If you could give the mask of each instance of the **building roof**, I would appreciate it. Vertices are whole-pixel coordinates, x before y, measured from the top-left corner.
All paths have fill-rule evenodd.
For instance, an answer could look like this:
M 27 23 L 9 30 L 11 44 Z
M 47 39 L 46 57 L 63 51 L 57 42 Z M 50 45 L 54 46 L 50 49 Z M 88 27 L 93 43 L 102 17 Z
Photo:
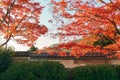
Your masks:
M 85 55 L 78 58 L 77 58 L 73 56 L 68 56 L 70 55 L 64 56 L 62 57 L 56 54 L 52 55 L 50 55 L 46 52 L 40 53 L 42 54 L 38 54 L 31 52 L 21 51 L 17 51 L 14 53 L 14 57 L 28 57 L 36 59 L 55 59 L 62 60 L 60 59 L 67 60 L 85 60 L 83 59 L 87 60 L 91 59 L 95 60 L 106 59 L 108 58 L 103 54 L 98 52 L 90 53 L 86 53 Z

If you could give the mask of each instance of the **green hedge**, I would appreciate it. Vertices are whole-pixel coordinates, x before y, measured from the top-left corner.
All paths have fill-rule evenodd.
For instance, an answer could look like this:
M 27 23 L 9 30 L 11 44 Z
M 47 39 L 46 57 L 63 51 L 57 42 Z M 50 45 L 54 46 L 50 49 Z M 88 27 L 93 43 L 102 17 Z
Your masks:
M 72 80 L 94 80 L 94 74 L 93 76 L 94 71 L 93 73 L 93 67 L 91 66 L 84 66 L 82 67 L 77 67 L 72 69 Z
M 115 69 L 115 68 L 110 65 L 97 65 L 99 66 L 95 66 L 94 69 L 95 73 L 94 71 L 94 79 L 97 80 L 117 80 L 117 73 Z
M 100 65 L 96 66 L 89 66 L 77 67 L 72 70 L 72 80 L 117 80 L 117 72 L 116 71 L 112 66 L 108 65 Z
M 61 64 L 57 62 L 43 61 L 41 61 L 37 62 L 39 61 L 32 62 L 34 61 L 30 61 L 28 62 L 13 62 L 10 66 L 10 67 L 5 70 L 5 71 L 0 74 L 0 80 L 70 80 L 68 79 L 73 80 L 120 80 L 120 66 L 103 65 L 91 66 L 85 66 L 77 67 L 72 69 L 68 69 L 70 70 L 67 72 L 67 71 L 62 64 Z M 69 75 L 68 74 L 69 71 L 70 72 Z M 67 78 L 70 77 L 69 79 Z
M 116 65 L 112 66 L 114 67 L 117 73 L 117 75 L 118 79 L 116 80 L 120 80 L 120 65 Z
M 10 65 L 12 61 L 12 54 L 15 52 L 10 48 L 6 49 L 4 48 L 0 48 L 0 73 L 4 72 Z
M 15 63 L 8 68 L 10 69 L 7 69 L 4 73 L 0 75 L 0 77 L 1 75 L 0 80 L 67 80 L 67 74 L 65 69 L 63 65 L 57 62 L 18 62 L 16 63 Z

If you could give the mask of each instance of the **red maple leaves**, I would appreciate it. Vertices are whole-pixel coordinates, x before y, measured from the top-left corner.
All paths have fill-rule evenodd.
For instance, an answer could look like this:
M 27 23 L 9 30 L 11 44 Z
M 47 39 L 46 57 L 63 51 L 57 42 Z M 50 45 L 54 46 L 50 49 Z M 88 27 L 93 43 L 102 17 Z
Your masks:
M 19 43 L 24 44 L 29 46 L 33 45 L 36 40 L 41 34 L 45 34 L 47 31 L 47 30 L 46 26 L 40 25 L 39 19 L 41 12 L 43 8 L 38 2 L 33 2 L 30 0 L 1 0 L 0 3 L 0 33 L 5 36 L 3 37 L 7 40 L 5 42 L 1 43 L 1 46 L 3 46 L 8 43 L 9 40 L 11 39 L 17 41 Z
M 80 0 L 72 1 L 66 0 L 60 1 L 62 2 L 58 2 L 54 0 L 52 0 L 53 6 L 53 15 L 55 16 L 55 20 L 62 21 L 63 21 L 62 25 L 65 26 L 59 29 L 62 30 L 62 36 L 82 36 L 84 40 L 90 42 L 89 41 L 86 37 L 86 40 L 84 38 L 84 36 L 87 37 L 91 36 L 96 35 L 97 37 L 96 39 L 92 40 L 91 45 L 85 44 L 86 46 L 83 46 L 78 49 L 82 49 L 86 52 L 88 47 L 87 46 L 92 46 L 92 50 L 99 51 L 101 50 L 104 54 L 110 54 L 107 52 L 112 51 L 116 51 L 116 52 L 120 50 L 119 37 L 120 39 L 120 32 L 119 28 L 120 24 L 120 1 L 118 0 L 113 0 L 115 1 L 109 0 L 108 1 L 100 0 L 99 1 L 93 0 L 86 1 Z M 73 53 L 77 53 L 77 54 L 81 55 L 82 53 L 80 52 L 78 53 L 77 50 L 73 50 Z M 66 6 L 62 6 L 61 3 L 64 1 L 64 4 L 66 4 Z M 75 45 L 74 48 L 79 46 L 75 44 L 77 43 L 75 43 L 71 45 Z M 93 46 L 94 42 L 97 42 L 94 44 L 98 46 L 95 47 Z M 66 22 L 64 22 L 68 20 L 69 22 L 70 23 L 66 23 Z M 59 16 L 57 18 L 57 15 L 61 15 Z M 66 20 L 61 19 L 63 18 L 66 19 Z M 67 44 L 70 46 L 69 43 Z M 72 47 L 68 47 L 70 48 Z M 62 10 L 61 8 L 62 7 Z M 90 49 L 91 47 L 89 48 Z M 118 57 L 118 54 L 117 55 Z

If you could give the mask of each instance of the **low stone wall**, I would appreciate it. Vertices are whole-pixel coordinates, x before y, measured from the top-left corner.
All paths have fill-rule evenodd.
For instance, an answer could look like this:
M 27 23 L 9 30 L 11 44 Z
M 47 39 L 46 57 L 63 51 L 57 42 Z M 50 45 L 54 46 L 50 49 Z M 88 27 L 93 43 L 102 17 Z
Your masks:
M 85 60 L 87 59 L 83 60 L 77 60 L 67 59 L 69 60 L 65 59 L 56 59 L 58 58 L 54 59 L 55 58 L 49 59 L 51 58 L 47 59 L 46 57 L 41 59 L 40 58 L 38 59 L 32 59 L 29 57 L 14 57 L 14 60 L 17 61 L 57 61 L 61 63 L 66 67 L 64 68 L 71 68 L 79 66 L 91 65 L 104 64 L 109 64 L 110 61 L 106 60 Z M 111 63 L 113 64 L 115 62 L 117 63 L 117 61 L 113 61 Z M 120 62 L 120 61 L 118 62 L 119 64 Z
M 118 59 L 111 59 L 110 61 L 109 59 L 109 64 L 118 65 L 120 65 L 120 60 Z
M 14 57 L 12 58 L 16 61 L 28 61 L 28 57 Z
M 92 65 L 105 64 L 109 64 L 109 61 L 105 60 L 48 60 L 51 61 L 57 61 L 61 63 L 66 67 L 64 68 L 73 68 L 79 66 Z
M 61 63 L 67 68 L 72 68 L 78 66 L 92 65 L 105 64 L 116 64 L 114 65 L 119 64 L 120 66 L 120 60 L 116 59 L 108 59 L 103 55 L 100 54 L 100 56 L 97 52 L 97 54 L 93 54 L 92 56 L 92 54 L 88 54 L 79 58 L 76 58 L 72 56 L 68 56 L 64 57 L 56 56 L 42 55 L 37 54 L 28 52 L 16 52 L 14 56 L 14 60 L 19 61 L 41 61 L 45 60 L 50 61 L 57 61 Z

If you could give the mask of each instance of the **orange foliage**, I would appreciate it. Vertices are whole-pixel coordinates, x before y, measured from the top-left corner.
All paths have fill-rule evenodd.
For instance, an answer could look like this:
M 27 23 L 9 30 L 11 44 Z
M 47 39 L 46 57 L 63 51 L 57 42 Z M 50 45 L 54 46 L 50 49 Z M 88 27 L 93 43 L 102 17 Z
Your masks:
M 117 52 L 115 55 L 116 57 L 120 59 L 120 52 Z
M 72 54 L 70 55 L 80 56 L 84 54 L 79 51 L 95 51 L 93 50 L 100 52 L 98 51 L 102 51 L 105 54 L 109 54 L 107 50 L 114 51 L 119 51 L 120 49 L 120 32 L 119 28 L 120 24 L 120 0 L 110 0 L 107 2 L 103 0 L 86 0 L 88 1 L 78 0 L 73 1 L 67 0 L 63 0 L 60 2 L 58 2 L 54 0 L 50 1 L 53 3 L 53 15 L 55 16 L 55 20 L 62 21 L 63 21 L 62 26 L 64 27 L 58 29 L 63 31 L 62 32 L 58 34 L 63 34 L 60 36 L 82 36 L 84 40 L 77 44 L 75 43 L 70 43 L 64 44 L 64 47 L 67 48 L 72 49 Z M 106 38 L 112 41 L 114 43 L 102 48 L 99 46 L 96 47 L 92 46 L 93 43 L 99 39 L 106 39 Z M 63 7 L 61 4 L 64 1 L 66 4 L 67 5 Z M 95 35 L 98 37 L 94 38 L 90 38 L 89 36 L 93 36 L 91 35 Z M 61 15 L 61 16 L 56 16 L 56 14 Z M 58 46 L 61 47 L 63 47 L 63 45 Z M 70 22 L 66 23 L 67 20 Z M 64 22 L 63 18 L 66 20 Z M 101 37 L 101 35 L 103 36 L 105 37 Z M 62 6 L 62 10 L 61 8 Z M 59 17 L 63 17 L 61 18 Z M 73 12 L 70 12 L 71 11 Z M 88 43 L 90 44 L 87 44 Z
M 1 0 L 0 3 L 0 33 L 5 36 L 3 37 L 7 40 L 0 45 L 3 46 L 8 43 L 9 40 L 11 39 L 16 41 L 21 44 L 24 44 L 29 46 L 33 45 L 36 40 L 41 34 L 45 34 L 47 31 L 47 30 L 46 26 L 42 25 L 39 25 L 39 15 L 40 15 L 43 8 L 39 3 L 35 2 L 34 2 L 31 0 Z

